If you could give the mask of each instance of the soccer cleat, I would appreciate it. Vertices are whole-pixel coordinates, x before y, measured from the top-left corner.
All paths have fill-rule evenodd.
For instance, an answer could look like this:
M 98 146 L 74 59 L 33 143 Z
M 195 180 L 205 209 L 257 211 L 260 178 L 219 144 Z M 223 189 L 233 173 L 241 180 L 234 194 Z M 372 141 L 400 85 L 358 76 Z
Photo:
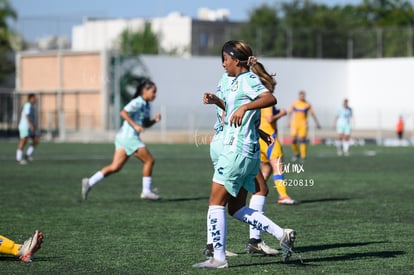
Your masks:
M 296 232 L 292 229 L 285 229 L 283 230 L 284 232 L 282 238 L 280 241 L 280 245 L 282 250 L 282 259 L 284 263 L 286 263 L 294 251 L 293 252 L 295 237 L 296 239 Z
M 203 256 L 208 257 L 206 258 L 210 258 L 214 257 L 214 251 L 213 244 L 206 244 L 205 248 L 203 252 Z
M 143 199 L 154 200 L 159 200 L 160 198 L 161 197 L 157 194 L 152 192 L 144 193 L 142 192 L 140 196 L 142 200 Z
M 278 202 L 278 204 L 285 205 L 293 205 L 297 204 L 297 201 L 294 200 L 288 196 L 284 197 L 279 197 Z
M 36 230 L 33 236 L 32 236 L 23 243 L 19 249 L 19 259 L 24 262 L 31 262 L 32 260 L 32 255 L 34 255 L 41 247 L 41 246 L 43 239 L 43 234 L 40 230 Z
M 271 246 L 266 245 L 265 242 L 259 239 L 259 240 L 253 238 L 251 239 L 250 239 L 246 245 L 246 250 L 248 254 L 252 254 L 271 255 L 278 255 L 279 253 L 279 251 L 270 247 Z
M 90 193 L 91 187 L 89 184 L 89 179 L 87 178 L 83 178 L 82 181 L 82 191 L 81 189 L 82 198 L 83 200 L 87 200 L 88 195 L 89 191 Z
M 206 244 L 206 246 L 203 252 L 203 256 L 210 258 L 214 257 L 214 251 L 213 244 Z M 238 254 L 230 251 L 225 251 L 227 257 L 233 257 L 238 256 Z
M 214 259 L 216 258 L 211 258 L 206 261 L 194 264 L 192 267 L 199 268 L 228 268 L 228 263 L 225 259 L 225 261 L 221 261 Z
M 28 162 L 24 159 L 21 160 L 17 162 L 21 165 L 26 165 L 27 163 Z
M 25 157 L 27 161 L 32 162 L 33 162 L 34 159 L 33 158 L 31 155 L 26 155 Z

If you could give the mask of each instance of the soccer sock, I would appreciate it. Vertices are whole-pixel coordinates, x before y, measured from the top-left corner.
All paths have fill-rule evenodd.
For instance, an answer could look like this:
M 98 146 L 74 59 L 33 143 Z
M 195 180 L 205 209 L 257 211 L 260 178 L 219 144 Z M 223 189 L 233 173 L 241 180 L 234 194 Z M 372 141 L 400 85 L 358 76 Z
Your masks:
M 295 142 L 293 142 L 292 145 L 293 152 L 295 156 L 299 155 L 299 151 L 298 144 Z
M 225 249 L 226 249 L 226 219 L 225 206 L 213 205 L 209 207 L 209 222 L 207 230 L 211 236 L 214 250 L 214 258 L 220 261 L 225 261 L 226 259 Z
M 249 206 L 252 209 L 258 211 L 258 212 L 263 214 L 266 201 L 266 196 L 260 195 L 252 195 Z M 250 238 L 259 239 L 257 240 L 261 239 L 261 231 L 256 228 L 255 227 L 250 225 L 249 228 L 250 228 L 249 232 Z
M 97 171 L 99 172 L 96 172 L 93 176 L 89 178 L 88 182 L 90 187 L 94 186 L 97 183 L 103 179 L 104 177 L 103 173 L 101 171 Z
M 338 151 L 342 151 L 342 141 L 340 140 L 336 140 L 336 146 Z
M 250 208 L 244 206 L 236 212 L 233 216 L 235 218 L 250 225 L 252 225 L 256 228 L 262 231 L 264 231 L 272 235 L 278 239 L 279 240 L 282 238 L 283 234 L 283 229 L 268 218 L 262 214 Z
M 211 244 L 213 243 L 213 239 L 211 234 L 208 229 L 209 229 L 210 221 L 210 207 L 208 208 L 207 217 L 207 244 Z
M 26 151 L 26 155 L 29 156 L 31 156 L 33 153 L 35 149 L 33 145 L 30 145 Z
M 348 152 L 349 150 L 349 145 L 350 147 L 349 141 L 343 141 L 343 148 L 344 152 Z
M 287 193 L 284 179 L 284 175 L 282 174 L 276 174 L 278 175 L 274 175 L 273 177 L 275 188 L 276 188 L 279 195 L 279 197 L 286 197 L 288 196 Z
M 20 244 L 17 244 L 11 240 L 1 235 L 0 236 L 0 254 L 5 254 L 10 255 L 19 256 L 19 250 L 21 246 Z
M 302 159 L 305 159 L 307 156 L 307 145 L 304 141 L 303 143 L 300 143 L 300 154 Z
M 21 161 L 23 157 L 23 151 L 19 149 L 16 151 L 16 159 L 17 161 Z
M 145 175 L 142 179 L 142 187 L 144 195 L 145 193 L 149 193 L 151 192 L 152 178 L 153 177 L 145 177 Z

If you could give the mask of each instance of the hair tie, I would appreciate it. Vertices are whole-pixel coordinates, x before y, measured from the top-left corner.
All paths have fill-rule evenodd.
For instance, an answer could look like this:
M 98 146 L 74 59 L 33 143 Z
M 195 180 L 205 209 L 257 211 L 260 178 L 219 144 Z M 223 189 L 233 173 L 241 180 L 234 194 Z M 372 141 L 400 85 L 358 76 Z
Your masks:
M 254 56 L 249 56 L 248 59 L 247 64 L 248 66 L 252 66 L 256 64 L 257 62 L 257 58 Z

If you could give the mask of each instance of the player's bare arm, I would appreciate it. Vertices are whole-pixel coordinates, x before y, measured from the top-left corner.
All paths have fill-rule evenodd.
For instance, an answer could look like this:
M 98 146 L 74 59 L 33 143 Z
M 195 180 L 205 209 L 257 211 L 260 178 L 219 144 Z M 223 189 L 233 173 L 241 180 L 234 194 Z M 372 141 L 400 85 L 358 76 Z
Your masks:
M 225 110 L 225 105 L 224 101 L 215 95 L 216 94 L 210 93 L 204 93 L 203 99 L 203 103 L 206 104 L 214 104 L 221 108 L 221 109 Z
M 233 113 L 231 118 L 230 119 L 230 126 L 234 126 L 237 127 L 241 125 L 242 124 L 242 120 L 244 115 L 247 110 L 259 109 L 272 106 L 276 104 L 277 102 L 276 98 L 269 92 L 265 92 L 261 94 L 257 97 L 259 98 L 249 103 L 245 104 L 241 106 Z
M 135 123 L 135 121 L 129 116 L 128 112 L 123 109 L 120 113 L 120 116 L 126 121 L 134 128 L 136 132 L 140 133 L 144 131 L 144 127 Z

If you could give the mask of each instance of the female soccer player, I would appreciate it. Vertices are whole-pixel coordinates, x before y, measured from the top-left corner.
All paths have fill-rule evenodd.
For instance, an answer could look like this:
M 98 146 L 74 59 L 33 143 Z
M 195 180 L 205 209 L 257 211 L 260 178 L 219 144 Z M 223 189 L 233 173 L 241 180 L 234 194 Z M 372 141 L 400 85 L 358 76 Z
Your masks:
M 152 182 L 152 172 L 155 160 L 140 138 L 140 134 L 146 128 L 150 127 L 161 119 L 161 114 L 156 114 L 154 119 L 150 119 L 150 102 L 156 98 L 156 94 L 157 88 L 154 82 L 150 80 L 146 80 L 137 86 L 136 92 L 133 98 L 123 109 L 120 114 L 124 121 L 116 136 L 115 143 L 115 150 L 112 163 L 98 171 L 91 177 L 82 179 L 82 198 L 86 200 L 89 192 L 94 185 L 108 176 L 121 170 L 123 166 L 131 155 L 133 155 L 143 162 L 142 175 L 142 190 L 141 199 L 157 200 L 160 198 L 158 194 L 154 193 L 151 188 Z
M 277 137 L 277 125 L 276 127 L 277 120 L 286 115 L 287 113 L 285 109 L 278 110 L 275 106 L 273 106 L 261 109 L 261 121 L 259 129 L 266 133 L 271 134 L 274 140 L 275 140 L 273 144 L 269 145 L 261 139 L 259 140 L 260 146 L 261 171 L 266 181 L 273 172 L 273 181 L 276 189 L 279 195 L 278 204 L 293 205 L 298 203 L 287 194 L 284 176 L 283 151 Z
M 24 105 L 21 114 L 19 125 L 19 131 L 20 141 L 17 148 L 16 155 L 16 160 L 21 164 L 26 164 L 27 160 L 32 161 L 33 160 L 32 156 L 36 146 L 38 145 L 39 141 L 37 133 L 36 125 L 35 120 L 35 110 L 36 98 L 35 94 L 28 94 L 28 101 Z M 30 137 L 32 141 L 31 145 L 27 148 L 25 156 L 23 155 L 23 151 L 26 144 Z
M 337 153 L 339 156 L 343 155 L 348 156 L 349 154 L 350 141 L 351 129 L 351 122 L 353 115 L 352 108 L 349 107 L 348 103 L 348 99 L 344 99 L 342 107 L 338 111 L 336 118 L 336 130 L 338 135 L 337 144 Z
M 18 244 L 4 236 L 0 235 L 0 254 L 16 256 L 23 262 L 32 262 L 32 257 L 41 247 L 43 239 L 43 233 L 37 229 L 33 235 L 22 244 Z
M 250 67 L 256 62 L 249 45 L 242 41 L 228 41 L 223 45 L 222 52 L 223 66 L 229 76 L 235 77 L 231 82 L 228 90 L 228 94 L 224 95 L 221 106 L 225 106 L 223 141 L 223 148 L 217 162 L 213 178 L 209 204 L 208 231 L 213 238 L 214 257 L 206 261 L 192 265 L 196 267 L 223 268 L 228 267 L 225 253 L 226 241 L 226 219 L 225 206 L 227 205 L 229 214 L 237 219 L 253 226 L 257 229 L 268 232 L 280 240 L 284 261 L 290 256 L 295 236 L 295 231 L 281 228 L 265 216 L 261 212 L 245 206 L 248 191 L 256 193 L 255 180 L 256 176 L 263 177 L 259 171 L 260 166 L 258 136 L 258 128 L 260 120 L 260 108 L 271 106 L 277 101 L 265 86 L 260 81 L 257 75 L 249 71 Z M 213 105 L 218 98 L 211 94 L 205 96 Z
M 291 122 L 290 127 L 292 142 L 292 147 L 294 155 L 292 159 L 294 161 L 299 160 L 304 161 L 307 156 L 307 143 L 308 123 L 307 125 L 308 112 L 312 116 L 315 122 L 318 129 L 322 128 L 321 127 L 317 118 L 313 110 L 311 105 L 305 98 L 305 92 L 300 90 L 299 95 L 299 99 L 294 102 L 291 106 L 288 112 L 288 122 Z M 293 117 L 291 121 L 292 115 Z
M 214 168 L 215 168 L 220 155 L 223 149 L 223 129 L 224 123 L 223 118 L 225 106 L 220 105 L 223 102 L 218 99 L 223 99 L 223 95 L 228 94 L 228 89 L 234 78 L 227 75 L 227 73 L 224 73 L 218 84 L 215 95 L 216 99 L 215 99 L 208 93 L 206 93 L 203 99 L 204 104 L 210 104 L 212 100 L 219 105 L 216 107 L 216 114 L 217 118 L 214 126 L 215 134 L 210 144 L 210 155 Z M 255 253 L 267 255 L 277 255 L 279 252 L 265 244 L 266 243 L 260 239 L 260 232 L 251 227 L 250 232 L 250 238 L 246 246 L 247 253 Z M 265 181 L 263 181 L 258 175 L 258 180 L 256 188 L 256 192 L 251 199 L 250 208 L 263 212 L 264 210 L 265 198 L 269 192 Z M 203 253 L 204 256 L 209 257 L 213 257 L 214 253 L 212 235 L 207 231 L 207 243 Z M 265 132 L 259 132 L 261 139 L 271 144 L 274 141 Z M 237 256 L 237 254 L 226 250 L 226 256 Z M 209 222 L 209 211 L 207 214 L 207 225 Z M 272 91 L 275 84 L 273 79 L 272 86 Z

